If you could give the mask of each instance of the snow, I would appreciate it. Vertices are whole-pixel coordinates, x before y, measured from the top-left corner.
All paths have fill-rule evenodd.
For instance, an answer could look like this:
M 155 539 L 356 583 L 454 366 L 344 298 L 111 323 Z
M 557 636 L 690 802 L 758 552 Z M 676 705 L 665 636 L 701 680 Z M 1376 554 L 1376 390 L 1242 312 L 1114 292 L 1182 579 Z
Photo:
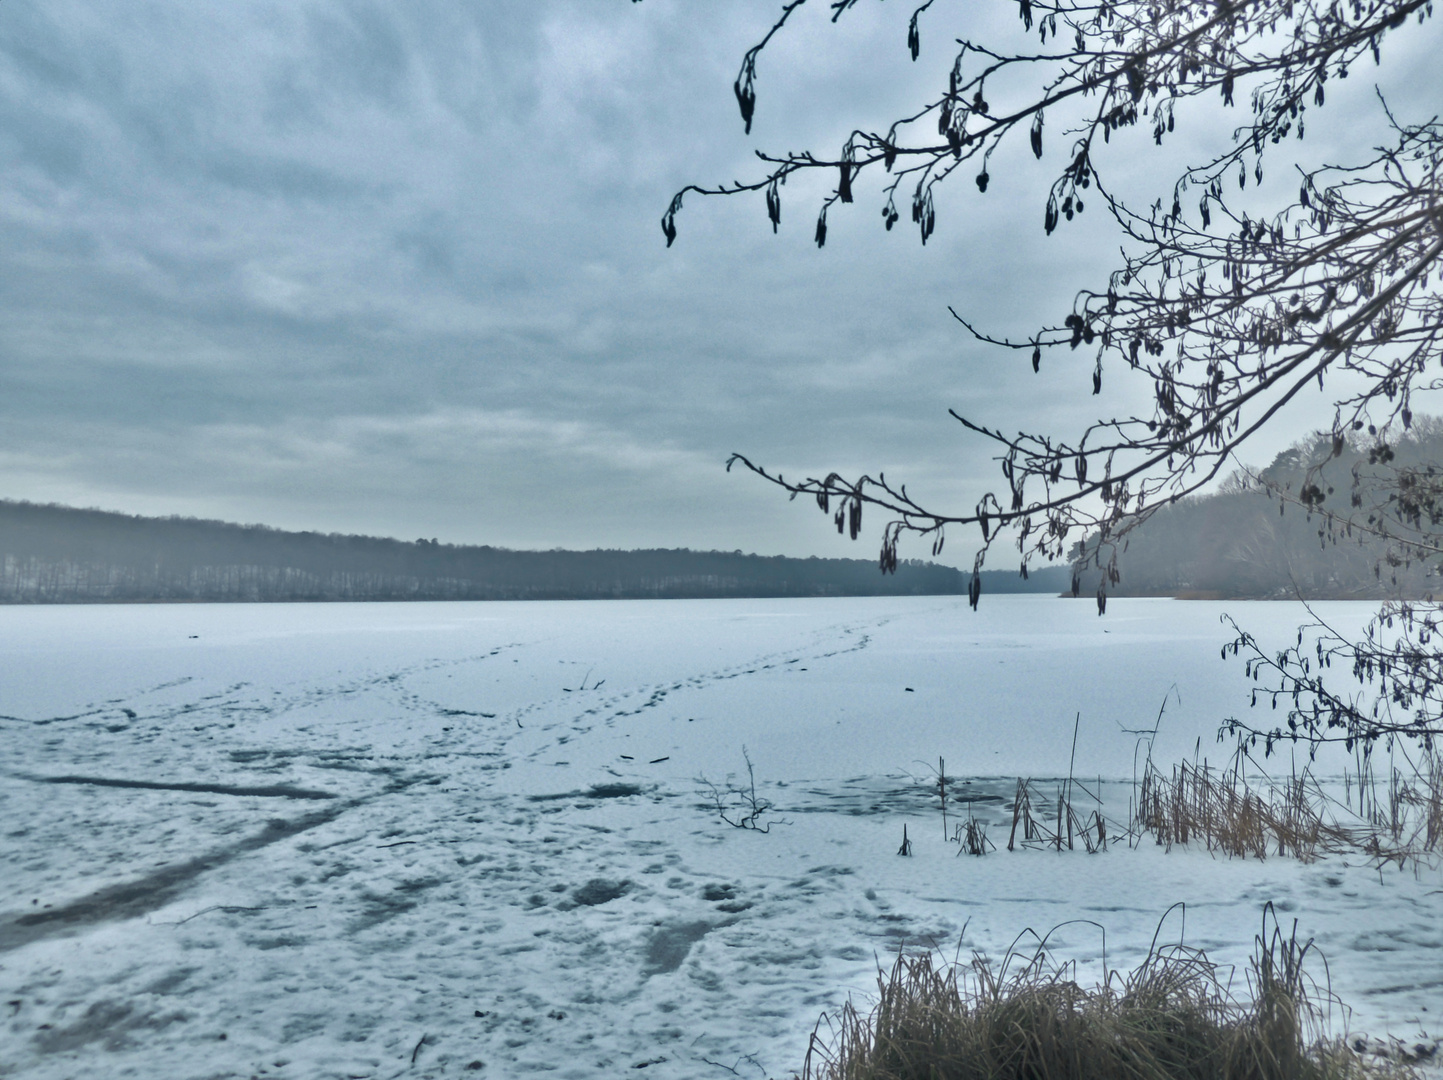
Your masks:
M 955 598 L 450 604 L 0 608 L 0 1077 L 283 1077 L 608 1076 L 644 1065 L 647 1078 L 792 1075 L 819 1014 L 873 987 L 877 967 L 903 943 L 998 956 L 1029 927 L 1088 978 L 1137 963 L 1154 937 L 1185 941 L 1243 973 L 1267 903 L 1320 947 L 1333 990 L 1353 1008 L 1333 1028 L 1431 1045 L 1443 1003 L 1443 874 L 1377 869 L 1360 856 L 1256 862 L 1116 843 L 1105 853 L 1023 851 L 959 857 L 945 839 L 931 772 L 944 757 L 954 805 L 968 799 L 1001 847 L 1016 776 L 1034 777 L 1049 797 L 1074 756 L 1077 776 L 1100 777 L 1110 815 L 1124 819 L 1140 736 L 1169 699 L 1153 754 L 1161 762 L 1230 752 L 1214 739 L 1221 720 L 1248 712 L 1241 662 L 1220 660 L 1226 610 L 1267 645 L 1293 639 L 1299 605 L 1113 599 L 1104 619 L 1088 601 L 988 596 L 976 614 Z M 745 784 L 745 755 L 753 762 L 767 833 L 722 822 L 706 787 Z M 1343 626 L 1362 625 L 1369 607 L 1336 602 L 1318 610 Z M 898 856 L 904 824 L 915 851 Z

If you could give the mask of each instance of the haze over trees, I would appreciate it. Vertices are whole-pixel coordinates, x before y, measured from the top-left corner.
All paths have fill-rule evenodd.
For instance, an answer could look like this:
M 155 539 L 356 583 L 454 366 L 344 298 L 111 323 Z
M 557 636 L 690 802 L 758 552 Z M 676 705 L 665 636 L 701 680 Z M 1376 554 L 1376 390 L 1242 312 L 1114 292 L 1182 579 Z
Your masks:
M 962 594 L 967 591 L 967 575 L 949 567 L 917 561 L 903 564 L 895 576 L 883 576 L 869 560 L 769 557 L 732 552 L 673 550 L 523 551 L 349 535 L 297 532 L 184 518 L 154 518 L 0 500 L 0 603 L 45 603 L 173 601 L 486 600 Z M 1033 587 L 1059 591 L 1064 581 L 1058 575 L 1037 580 Z
M 1316 480 L 1308 464 L 1333 452 L 1328 433 L 1317 433 L 1281 454 L 1264 470 L 1235 470 L 1215 492 L 1189 497 L 1162 507 L 1128 533 L 1117 554 L 1118 582 L 1110 587 L 1114 595 L 1167 595 L 1202 598 L 1423 600 L 1443 591 L 1436 566 L 1427 560 L 1401 558 L 1371 531 L 1348 532 L 1355 497 L 1361 505 L 1382 505 L 1399 496 L 1369 463 L 1366 443 L 1350 439 L 1328 471 L 1337 482 L 1319 489 L 1312 506 L 1288 512 L 1292 498 Z M 1424 471 L 1443 458 L 1443 425 L 1429 417 L 1416 417 L 1411 430 L 1392 445 L 1395 465 Z M 1095 568 L 1097 536 L 1073 548 L 1072 562 L 1093 568 L 1081 572 L 1081 592 L 1095 591 L 1101 571 Z
M 1100 614 L 1121 579 L 1119 549 L 1160 508 L 1202 491 L 1238 465 L 1237 452 L 1308 387 L 1333 391 L 1333 418 L 1316 456 L 1298 462 L 1302 482 L 1269 489 L 1301 512 L 1323 512 L 1322 542 L 1371 536 L 1380 567 L 1440 562 L 1443 485 L 1433 464 L 1400 461 L 1395 448 L 1413 421 L 1415 396 L 1443 388 L 1443 299 L 1438 282 L 1443 244 L 1443 131 L 1436 117 L 1398 118 L 1380 100 L 1375 124 L 1339 134 L 1355 149 L 1349 161 L 1308 168 L 1296 146 L 1321 121 L 1335 83 L 1381 62 L 1390 42 L 1430 18 L 1433 0 L 1017 0 L 1021 48 L 995 34 L 948 43 L 935 94 L 884 128 L 855 124 L 839 148 L 760 153 L 760 174 L 746 181 L 686 187 L 675 195 L 660 221 L 669 246 L 687 195 L 760 195 L 774 230 L 780 222 L 784 184 L 811 172 L 830 180 L 817 217 L 814 241 L 826 244 L 828 219 L 876 185 L 883 226 L 890 230 L 907 214 L 924 244 L 938 226 L 935 192 L 949 181 L 973 182 L 983 195 L 1000 187 L 989 167 L 995 149 L 1024 132 L 1034 156 L 1059 155 L 1038 223 L 1050 235 L 1091 206 L 1109 214 L 1124 244 L 1120 265 L 1104 280 L 1080 283 L 1071 312 L 1019 339 L 995 335 L 970 312 L 955 313 L 966 333 L 1044 371 L 1044 354 L 1057 350 L 1095 349 L 1089 389 L 1098 396 L 1121 378 L 1150 388 L 1151 409 L 1102 416 L 1076 433 L 1007 432 L 953 412 L 964 428 L 996 446 L 1004 483 L 968 509 L 922 505 L 895 479 L 824 472 L 794 482 L 739 453 L 732 460 L 796 496 L 809 496 L 840 530 L 859 536 L 864 506 L 884 512 L 880 565 L 896 568 L 900 537 L 917 533 L 939 551 L 949 526 L 980 530 L 975 569 L 1000 541 L 1014 543 L 1023 564 L 1067 558 L 1083 534 Z M 1433 602 L 1387 604 L 1362 640 L 1343 640 L 1324 627 L 1284 657 L 1265 655 L 1245 631 L 1231 646 L 1251 674 L 1292 707 L 1278 726 L 1238 731 L 1270 749 L 1281 739 L 1371 748 L 1381 738 L 1443 736 L 1443 657 L 1436 645 L 1441 613 Z M 1129 205 L 1110 190 L 1104 173 L 1115 136 L 1139 127 L 1160 146 L 1196 115 L 1233 131 L 1221 153 L 1185 171 L 1149 205 Z M 733 89 L 747 132 L 758 109 L 759 59 L 807 0 L 790 0 L 742 61 Z M 1339 460 L 1351 448 L 1367 456 L 1375 481 L 1339 514 L 1326 504 Z M 1303 167 L 1295 197 L 1262 209 L 1252 201 L 1266 168 Z M 947 5 L 926 0 L 906 24 L 905 50 L 916 62 L 930 20 Z M 1332 691 L 1322 673 L 1333 666 L 1352 673 L 1363 690 Z M 847 16 L 859 0 L 833 0 L 832 22 Z

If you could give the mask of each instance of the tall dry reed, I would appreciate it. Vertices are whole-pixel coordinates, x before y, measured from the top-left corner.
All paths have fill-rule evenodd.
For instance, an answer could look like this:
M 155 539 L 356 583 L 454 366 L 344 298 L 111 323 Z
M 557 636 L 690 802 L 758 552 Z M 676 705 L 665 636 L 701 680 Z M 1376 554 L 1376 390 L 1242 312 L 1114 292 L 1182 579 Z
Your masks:
M 1216 769 L 1200 762 L 1182 762 L 1165 774 L 1150 761 L 1145 766 L 1133 810 L 1133 831 L 1151 835 L 1165 847 L 1194 845 L 1233 856 L 1264 858 L 1270 855 L 1290 856 L 1308 862 L 1328 852 L 1362 851 L 1381 862 L 1422 863 L 1436 857 L 1443 848 L 1443 758 L 1434 753 L 1410 775 L 1394 769 L 1384 785 L 1365 770 L 1347 781 L 1343 801 L 1331 795 L 1307 770 L 1277 782 L 1255 769 L 1252 778 L 1245 772 L 1250 760 L 1239 754 L 1227 768 Z M 1353 807 L 1353 782 L 1357 787 L 1357 806 Z

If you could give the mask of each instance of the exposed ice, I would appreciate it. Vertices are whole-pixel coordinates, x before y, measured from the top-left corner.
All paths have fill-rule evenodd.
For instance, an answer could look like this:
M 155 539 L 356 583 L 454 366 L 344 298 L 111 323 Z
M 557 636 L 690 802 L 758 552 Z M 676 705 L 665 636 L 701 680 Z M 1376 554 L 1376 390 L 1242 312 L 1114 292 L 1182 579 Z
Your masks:
M 954 815 L 965 802 L 1000 835 L 1016 777 L 1065 777 L 1079 713 L 1075 773 L 1099 779 L 1112 813 L 1124 818 L 1139 739 L 1174 686 L 1153 754 L 1161 761 L 1230 751 L 1214 741 L 1219 721 L 1249 706 L 1241 663 L 1220 661 L 1223 609 L 1267 643 L 1292 640 L 1298 605 L 1114 599 L 1101 620 L 1092 605 L 1035 597 L 989 597 L 976 614 L 954 598 L 482 604 L 68 607 L 0 608 L 0 1076 L 286 1077 L 607 1076 L 644 1067 L 646 1077 L 786 1076 L 798 1068 L 817 1015 L 872 987 L 877 964 L 903 944 L 999 955 L 1026 928 L 1045 933 L 1086 978 L 1138 961 L 1173 903 L 1162 931 L 1243 970 L 1268 902 L 1326 955 L 1332 987 L 1355 1011 L 1334 1026 L 1431 1046 L 1443 1000 L 1443 880 L 1437 872 L 1380 871 L 1360 857 L 1258 862 L 1123 845 L 1097 855 L 1028 851 L 967 858 L 945 839 L 931 772 L 945 758 Z M 772 828 L 764 834 L 723 824 L 707 787 L 747 791 L 746 748 Z M 1325 604 L 1330 619 L 1361 625 L 1367 605 Z M 897 856 L 904 823 L 915 853 Z

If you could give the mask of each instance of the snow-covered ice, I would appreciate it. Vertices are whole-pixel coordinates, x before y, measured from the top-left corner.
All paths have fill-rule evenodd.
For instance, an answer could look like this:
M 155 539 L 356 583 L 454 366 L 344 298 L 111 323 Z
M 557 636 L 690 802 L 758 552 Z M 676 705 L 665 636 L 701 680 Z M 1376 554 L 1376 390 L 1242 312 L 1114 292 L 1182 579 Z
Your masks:
M 1256 862 L 1119 844 L 1104 853 L 1023 851 L 962 858 L 944 837 L 931 770 L 943 756 L 954 796 L 1001 825 L 1015 778 L 1066 776 L 1078 717 L 1075 773 L 1102 779 L 1124 812 L 1139 738 L 1172 688 L 1154 756 L 1228 755 L 1214 740 L 1221 719 L 1248 711 L 1241 662 L 1220 660 L 1226 610 L 1266 642 L 1290 640 L 1304 612 L 1296 605 L 1113 599 L 1104 619 L 1088 601 L 988 596 L 976 614 L 955 597 L 816 600 L 0 608 L 0 1077 L 287 1077 L 598 1076 L 791 1076 L 819 1013 L 873 986 L 876 969 L 902 942 L 1000 955 L 1021 931 L 1054 928 L 1055 952 L 1092 978 L 1142 958 L 1168 906 L 1185 901 L 1160 931 L 1244 970 L 1267 903 L 1318 943 L 1353 1030 L 1428 1044 L 1443 1026 L 1443 875 L 1379 870 L 1360 857 Z M 745 780 L 744 747 L 775 824 L 765 834 L 721 822 L 701 777 L 721 786 Z M 1356 627 L 1367 605 L 1323 604 L 1327 617 Z M 897 856 L 905 823 L 915 854 Z

